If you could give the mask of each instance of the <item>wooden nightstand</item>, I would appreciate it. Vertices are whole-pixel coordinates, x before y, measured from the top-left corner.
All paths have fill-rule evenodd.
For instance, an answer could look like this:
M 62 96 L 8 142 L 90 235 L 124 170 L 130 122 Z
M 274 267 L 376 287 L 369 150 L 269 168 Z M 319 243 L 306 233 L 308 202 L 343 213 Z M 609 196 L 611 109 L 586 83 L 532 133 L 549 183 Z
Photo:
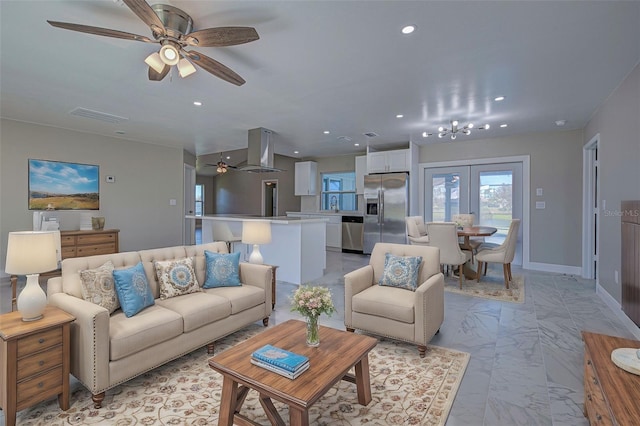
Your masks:
M 61 410 L 69 409 L 70 337 L 70 323 L 75 320 L 73 316 L 53 306 L 47 306 L 42 319 L 30 322 L 23 322 L 18 311 L 0 315 L 0 334 L 2 346 L 0 350 L 0 406 L 4 411 L 7 426 L 15 426 L 16 412 L 57 395 Z

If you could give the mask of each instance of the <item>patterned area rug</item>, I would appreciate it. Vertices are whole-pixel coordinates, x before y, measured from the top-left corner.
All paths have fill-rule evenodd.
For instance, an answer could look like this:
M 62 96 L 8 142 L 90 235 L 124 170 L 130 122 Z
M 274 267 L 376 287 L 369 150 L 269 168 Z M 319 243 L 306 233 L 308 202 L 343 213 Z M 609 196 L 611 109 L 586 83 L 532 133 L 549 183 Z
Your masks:
M 310 425 L 444 425 L 469 360 L 470 354 L 429 345 L 425 358 L 420 358 L 416 347 L 409 344 L 382 339 L 369 355 L 372 401 L 368 406 L 358 405 L 355 385 L 342 381 L 327 392 L 310 410 Z M 101 409 L 94 409 L 88 391 L 77 382 L 73 385 L 70 409 L 66 412 L 60 411 L 56 398 L 20 412 L 16 423 L 22 425 L 119 425 L 213 425 L 217 423 L 223 376 L 208 367 L 206 349 L 200 349 L 108 391 Z M 257 393 L 251 390 L 240 412 L 260 424 L 270 425 L 259 402 Z M 265 329 L 256 324 L 223 339 L 216 344 L 216 351 L 222 351 Z M 280 414 L 288 422 L 288 406 L 273 400 Z
M 492 271 L 490 266 L 487 275 L 481 277 L 480 284 L 474 279 L 466 278 L 462 284 L 462 290 L 459 286 L 459 279 L 457 275 L 453 275 L 445 276 L 445 291 L 462 294 L 470 296 L 517 303 L 523 303 L 525 299 L 524 277 L 514 275 L 508 290 L 505 288 L 501 264 L 498 273 L 497 269 Z

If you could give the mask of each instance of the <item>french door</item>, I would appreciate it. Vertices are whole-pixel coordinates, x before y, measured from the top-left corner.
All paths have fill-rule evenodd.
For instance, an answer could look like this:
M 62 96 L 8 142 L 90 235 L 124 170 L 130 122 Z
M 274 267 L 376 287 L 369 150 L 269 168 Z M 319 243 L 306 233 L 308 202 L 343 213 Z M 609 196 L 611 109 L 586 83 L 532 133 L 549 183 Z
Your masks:
M 486 237 L 485 241 L 500 244 L 504 241 L 512 218 L 523 218 L 522 179 L 522 162 L 442 167 L 425 168 L 425 202 L 424 211 L 425 221 L 451 221 L 452 215 L 460 213 L 475 213 L 475 224 L 494 227 L 499 230 L 491 237 Z M 514 260 L 514 264 L 522 264 L 522 233 L 523 225 L 519 230 L 518 246 Z

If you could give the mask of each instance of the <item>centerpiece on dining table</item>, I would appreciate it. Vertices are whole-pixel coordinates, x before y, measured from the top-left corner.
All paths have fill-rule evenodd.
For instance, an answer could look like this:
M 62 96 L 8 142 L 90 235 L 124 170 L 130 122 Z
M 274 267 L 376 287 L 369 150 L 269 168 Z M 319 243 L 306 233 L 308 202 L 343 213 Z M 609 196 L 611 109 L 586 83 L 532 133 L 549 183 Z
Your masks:
M 291 299 L 292 303 L 292 311 L 298 312 L 305 317 L 307 323 L 306 336 L 306 344 L 314 347 L 320 344 L 319 328 L 318 319 L 320 314 L 324 313 L 330 316 L 335 310 L 330 290 L 324 287 L 304 285 L 299 287 L 294 293 Z

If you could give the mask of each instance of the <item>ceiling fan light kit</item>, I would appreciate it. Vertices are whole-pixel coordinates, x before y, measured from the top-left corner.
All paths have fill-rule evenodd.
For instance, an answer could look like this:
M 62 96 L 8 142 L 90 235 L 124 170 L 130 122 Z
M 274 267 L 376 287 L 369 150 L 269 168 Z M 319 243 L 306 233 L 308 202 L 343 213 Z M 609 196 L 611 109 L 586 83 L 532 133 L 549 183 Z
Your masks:
M 142 20 L 150 29 L 155 40 L 142 36 L 121 31 L 78 24 L 53 21 L 46 21 L 52 26 L 63 29 L 97 35 L 149 43 L 157 43 L 162 44 L 160 50 L 149 55 L 144 61 L 149 67 L 148 77 L 152 81 L 161 81 L 169 72 L 171 66 L 177 65 L 179 74 L 183 78 L 193 74 L 196 70 L 195 66 L 188 58 L 203 69 L 219 78 L 238 86 L 244 84 L 245 80 L 232 70 L 219 62 L 198 52 L 184 49 L 191 46 L 206 47 L 224 47 L 251 42 L 260 39 L 257 31 L 251 27 L 221 27 L 204 29 L 192 32 L 193 20 L 187 13 L 173 6 L 162 4 L 155 4 L 151 6 L 144 0 L 121 0 L 124 4 Z

